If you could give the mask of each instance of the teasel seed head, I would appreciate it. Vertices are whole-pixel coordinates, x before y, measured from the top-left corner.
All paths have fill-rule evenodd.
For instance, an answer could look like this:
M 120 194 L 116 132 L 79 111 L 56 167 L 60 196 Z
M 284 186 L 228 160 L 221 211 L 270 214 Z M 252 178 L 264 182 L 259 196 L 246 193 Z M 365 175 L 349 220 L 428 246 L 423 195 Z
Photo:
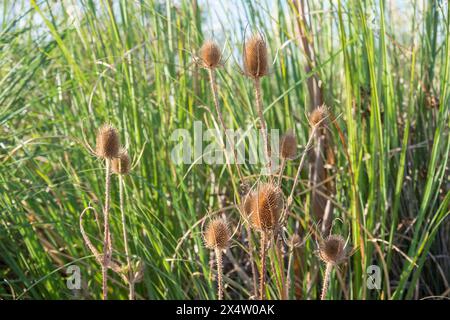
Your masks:
M 117 130 L 110 125 L 109 124 L 105 124 L 98 130 L 96 142 L 96 153 L 98 157 L 111 159 L 117 157 L 119 152 L 119 136 Z
M 345 245 L 345 240 L 339 235 L 330 235 L 325 239 L 321 242 L 319 249 L 319 256 L 325 263 L 329 263 L 333 265 L 336 265 L 342 262 L 347 256 L 347 249 Z
M 259 35 L 254 35 L 245 43 L 243 59 L 244 61 L 244 70 L 246 75 L 252 78 L 259 78 L 264 76 L 268 74 L 268 70 L 269 68 L 268 63 L 268 59 L 267 46 L 265 40 Z
M 252 204 L 254 197 L 254 193 L 250 191 L 250 192 L 247 193 L 242 199 L 241 205 L 242 211 L 245 217 L 245 219 L 249 219 L 252 211 Z
M 310 123 L 312 126 L 316 126 L 318 124 L 322 122 L 322 120 L 326 118 L 328 114 L 328 111 L 325 105 L 323 105 L 314 109 L 309 118 Z
M 281 153 L 281 157 L 285 159 L 293 159 L 296 157 L 297 149 L 297 143 L 295 135 L 291 132 L 287 132 L 282 138 L 281 143 L 281 149 L 280 147 Z
M 254 196 L 251 200 L 251 211 L 249 219 L 252 227 L 260 231 L 268 232 L 276 229 L 278 225 L 280 216 L 283 209 L 283 194 L 280 188 L 271 183 L 264 183 L 259 186 Z
M 228 248 L 230 239 L 230 234 L 229 229 L 227 223 L 221 218 L 217 219 L 211 220 L 206 228 L 204 235 L 205 246 L 210 249 L 218 249 L 223 250 Z
M 206 41 L 202 46 L 200 49 L 199 55 L 203 64 L 204 68 L 215 68 L 220 65 L 221 59 L 221 51 L 217 44 L 215 42 L 211 41 Z
M 119 152 L 117 157 L 112 159 L 112 171 L 117 174 L 125 175 L 129 173 L 130 171 L 130 159 L 127 150 L 123 148 L 120 148 Z

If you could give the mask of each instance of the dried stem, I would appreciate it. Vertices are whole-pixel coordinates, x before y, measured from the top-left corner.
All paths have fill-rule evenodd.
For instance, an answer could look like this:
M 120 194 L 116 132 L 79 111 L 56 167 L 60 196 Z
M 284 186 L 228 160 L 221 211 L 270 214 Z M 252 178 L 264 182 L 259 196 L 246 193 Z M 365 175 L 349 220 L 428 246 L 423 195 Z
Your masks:
M 209 80 L 214 102 L 215 107 L 219 120 L 221 126 L 225 134 L 225 137 L 229 142 L 232 149 L 236 167 L 240 181 L 243 183 L 244 181 L 244 177 L 241 171 L 237 157 L 237 155 L 233 140 L 228 137 L 227 132 L 227 128 L 223 119 L 222 113 L 219 104 L 217 87 L 215 79 L 215 74 L 214 69 L 208 67 Z M 253 281 L 254 294 L 257 295 L 257 283 L 256 268 L 252 252 L 250 251 L 251 233 L 250 226 L 247 225 L 246 230 L 248 235 L 249 249 L 250 260 L 252 273 Z M 227 154 L 225 144 L 223 146 L 225 155 L 227 158 Z M 229 166 L 230 173 L 231 175 L 231 169 Z M 227 163 L 229 163 L 228 158 L 227 159 Z
M 223 280 L 222 261 L 222 252 L 220 249 L 216 248 L 215 251 L 217 266 L 217 273 L 218 293 L 218 300 L 222 300 L 223 298 Z
M 282 158 L 282 162 L 280 167 L 280 171 L 279 172 L 277 185 L 280 187 L 281 185 L 283 174 L 285 168 L 286 162 L 286 158 Z
M 219 104 L 218 97 L 217 87 L 216 85 L 214 69 L 208 67 L 208 71 L 211 89 L 213 96 L 214 103 L 217 115 L 218 115 L 219 121 L 225 134 L 225 139 L 227 140 L 223 143 L 224 153 L 227 159 L 227 163 L 229 164 L 228 156 L 226 148 L 226 141 L 228 140 L 233 153 L 234 160 L 235 164 L 241 183 L 245 180 L 240 169 L 234 144 L 234 141 L 228 137 L 227 130 Z
M 289 294 L 291 283 L 290 279 L 291 279 L 290 275 L 291 271 L 293 258 L 294 254 L 294 248 L 292 247 L 291 246 L 288 258 L 288 263 L 286 275 L 285 292 L 286 297 L 289 298 Z
M 252 273 L 253 287 L 253 292 L 255 297 L 258 295 L 257 272 L 255 261 L 253 254 L 253 250 L 250 249 L 253 248 L 252 242 L 251 231 L 250 225 L 247 222 L 246 227 L 247 237 L 249 254 L 251 269 Z
M 94 247 L 86 233 L 83 226 L 83 217 L 87 210 L 92 209 L 95 213 L 95 209 L 91 207 L 86 207 L 82 212 L 79 219 L 80 229 L 83 238 L 85 242 L 85 243 L 94 256 L 97 262 L 101 265 L 103 264 L 102 260 L 101 255 L 95 247 Z
M 267 165 L 268 173 L 270 176 L 271 168 L 271 163 L 269 147 L 268 141 L 268 137 L 267 128 L 263 113 L 262 105 L 261 90 L 262 92 L 261 87 L 260 78 L 256 78 L 252 79 L 254 80 L 254 84 L 256 103 L 256 107 L 261 125 L 262 136 L 263 138 L 265 156 L 267 160 Z
M 134 300 L 135 298 L 134 281 L 133 277 L 134 277 L 132 268 L 131 267 L 131 257 L 129 252 L 127 232 L 126 231 L 126 221 L 124 207 L 124 186 L 123 175 L 119 175 L 119 192 L 121 217 L 123 237 L 125 253 L 126 258 L 127 262 L 128 277 L 129 291 L 129 300 Z
M 105 173 L 106 171 L 105 182 L 106 187 L 105 190 L 105 194 L 104 217 L 104 248 L 103 252 L 102 275 L 102 279 L 103 299 L 107 301 L 107 280 L 108 274 L 107 274 L 110 256 L 112 250 L 111 246 L 111 242 L 109 220 L 110 199 L 111 171 L 111 159 L 107 158 L 106 161 L 106 166 Z
M 323 284 L 321 296 L 321 300 L 325 300 L 328 289 L 329 280 L 331 271 L 332 269 L 332 265 L 331 263 L 327 263 L 323 281 Z
M 260 283 L 260 292 L 259 299 L 264 301 L 265 297 L 265 283 L 266 263 L 266 256 L 267 236 L 267 232 L 262 230 L 261 235 L 261 242 L 260 246 L 261 254 L 261 262 Z
M 318 126 L 314 126 L 302 156 L 299 164 L 291 191 L 291 192 L 288 198 L 286 207 L 283 216 L 287 213 L 293 201 L 293 195 L 297 186 L 301 171 L 304 164 L 305 159 L 311 145 L 314 140 L 315 133 Z

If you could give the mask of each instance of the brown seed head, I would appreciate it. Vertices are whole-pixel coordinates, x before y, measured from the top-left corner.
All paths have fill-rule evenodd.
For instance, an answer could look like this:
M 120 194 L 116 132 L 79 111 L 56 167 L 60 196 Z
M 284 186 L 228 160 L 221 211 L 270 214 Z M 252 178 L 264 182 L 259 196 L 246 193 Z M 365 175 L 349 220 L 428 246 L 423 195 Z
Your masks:
M 242 213 L 244 214 L 244 218 L 247 219 L 249 219 L 252 211 L 252 203 L 255 196 L 253 192 L 248 192 L 243 198 L 241 205 Z
M 344 260 L 346 256 L 345 240 L 339 235 L 331 235 L 324 240 L 320 246 L 319 251 L 319 255 L 322 260 L 326 263 L 330 263 L 334 265 L 338 264 Z
M 212 249 L 218 249 L 223 250 L 229 247 L 230 234 L 227 224 L 224 220 L 220 219 L 215 219 L 210 221 L 208 225 L 204 234 L 204 239 L 206 247 Z
M 314 109 L 314 110 L 310 115 L 310 121 L 311 125 L 315 126 L 324 119 L 325 119 L 328 114 L 328 111 L 325 105 L 323 105 Z
M 283 195 L 281 189 L 275 185 L 270 183 L 264 183 L 259 186 L 257 191 L 254 196 L 250 201 L 251 211 L 249 218 L 252 226 L 256 229 L 262 231 L 273 231 L 278 225 L 281 212 L 283 208 Z
M 96 142 L 96 153 L 98 157 L 111 159 L 117 157 L 119 152 L 119 136 L 117 130 L 111 126 L 107 124 L 105 124 L 98 130 Z
M 283 136 L 281 142 L 281 149 L 280 147 L 281 153 L 281 157 L 285 159 L 294 159 L 296 155 L 297 151 L 297 143 L 295 135 L 291 132 L 289 132 L 284 135 Z
M 243 58 L 244 62 L 244 69 L 246 74 L 250 77 L 255 78 L 259 78 L 268 74 L 268 58 L 266 42 L 264 40 L 260 35 L 255 35 L 248 39 L 245 45 Z
M 204 43 L 200 49 L 200 51 L 199 55 L 202 61 L 203 65 L 207 68 L 213 68 L 217 67 L 220 63 L 221 59 L 221 51 L 215 42 L 211 41 L 208 41 Z
M 112 161 L 112 171 L 117 174 L 120 174 L 125 175 L 129 173 L 130 169 L 130 159 L 127 150 L 123 148 L 122 147 L 119 151 L 118 157 L 114 158 Z

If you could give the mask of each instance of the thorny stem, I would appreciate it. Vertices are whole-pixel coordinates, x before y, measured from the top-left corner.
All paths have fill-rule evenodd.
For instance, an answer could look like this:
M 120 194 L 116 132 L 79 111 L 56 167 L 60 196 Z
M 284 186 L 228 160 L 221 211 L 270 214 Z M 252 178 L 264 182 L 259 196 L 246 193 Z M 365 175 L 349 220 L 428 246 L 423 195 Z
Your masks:
M 265 283 L 266 263 L 266 256 L 267 236 L 267 232 L 262 230 L 261 235 L 261 245 L 260 243 L 261 249 L 260 247 L 261 253 L 261 262 L 260 283 L 260 292 L 259 299 L 264 301 L 265 297 Z
M 128 239 L 126 229 L 126 221 L 124 207 L 124 185 L 123 176 L 119 174 L 119 193 L 121 217 L 123 237 L 125 253 L 126 258 L 127 262 L 128 275 L 129 293 L 129 300 L 134 300 L 135 298 L 133 271 L 131 268 L 131 259 L 129 251 L 128 243 Z
M 254 78 L 255 97 L 256 99 L 256 107 L 261 125 L 262 137 L 263 137 L 264 147 L 265 156 L 267 160 L 267 165 L 268 173 L 271 180 L 271 163 L 269 147 L 268 140 L 266 123 L 264 118 L 262 106 L 261 91 L 261 87 L 260 78 Z
M 220 249 L 216 248 L 215 251 L 217 266 L 217 273 L 218 293 L 218 300 L 222 300 L 223 298 L 223 280 L 222 261 L 222 252 Z
M 243 183 L 244 181 L 244 177 L 241 171 L 237 157 L 237 155 L 233 140 L 228 137 L 227 132 L 227 128 L 223 119 L 222 113 L 219 105 L 217 88 L 215 78 L 215 74 L 213 69 L 209 68 L 208 71 L 211 90 L 213 94 L 213 98 L 216 111 L 217 115 L 218 115 L 219 121 L 225 134 L 225 138 L 229 141 L 231 149 L 232 149 L 236 167 L 240 181 Z M 257 287 L 256 268 L 252 253 L 250 252 L 251 267 L 253 279 L 254 294 L 257 295 Z M 247 226 L 248 241 L 250 245 L 251 239 L 251 231 L 249 226 Z M 227 158 L 227 154 L 225 144 L 223 145 L 225 155 Z M 230 162 L 227 159 L 228 167 Z M 231 175 L 231 169 L 229 166 L 230 173 Z
M 111 159 L 107 158 L 106 161 L 105 192 L 104 218 L 104 241 L 102 271 L 102 281 L 103 299 L 107 301 L 107 280 L 108 274 L 107 274 L 110 256 L 111 250 L 111 242 L 109 226 L 109 217 L 110 201 L 111 169 Z
M 328 289 L 329 280 L 331 271 L 332 269 L 332 265 L 331 263 L 327 263 L 323 281 L 323 284 L 321 296 L 321 300 L 325 300 Z
M 258 293 L 257 278 L 257 272 L 255 262 L 253 255 L 253 251 L 250 249 L 254 246 L 251 245 L 252 240 L 251 235 L 251 229 L 249 225 L 250 224 L 246 224 L 246 228 L 248 240 L 249 252 L 251 268 L 253 281 L 253 290 L 255 297 L 256 297 Z
M 217 86 L 216 86 L 214 70 L 212 68 L 208 68 L 209 77 L 211 89 L 213 96 L 214 103 L 217 115 L 218 115 L 219 121 L 225 134 L 225 141 L 223 144 L 224 153 L 227 159 L 227 163 L 229 164 L 228 158 L 228 154 L 226 148 L 226 141 L 228 140 L 233 153 L 234 160 L 235 164 L 241 183 L 245 180 L 240 169 L 234 144 L 234 141 L 228 137 L 227 128 L 223 119 L 222 113 L 220 109 L 218 98 Z

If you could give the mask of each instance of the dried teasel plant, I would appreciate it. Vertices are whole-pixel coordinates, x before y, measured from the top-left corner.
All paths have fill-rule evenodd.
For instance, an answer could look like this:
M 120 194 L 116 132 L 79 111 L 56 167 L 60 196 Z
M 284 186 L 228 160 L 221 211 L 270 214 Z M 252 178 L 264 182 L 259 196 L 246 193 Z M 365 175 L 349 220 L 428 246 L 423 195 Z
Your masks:
M 105 124 L 100 127 L 97 133 L 96 140 L 96 154 L 99 158 L 112 160 L 112 159 L 117 157 L 119 153 L 119 145 L 120 147 L 119 136 L 117 130 L 109 124 Z
M 127 262 L 128 277 L 129 293 L 129 300 L 135 300 L 135 294 L 133 276 L 133 272 L 131 264 L 131 258 L 128 243 L 125 212 L 124 207 L 124 176 L 129 174 L 131 167 L 131 163 L 130 158 L 126 149 L 121 147 L 117 157 L 112 160 L 112 171 L 119 176 L 119 201 L 121 214 L 122 232 L 126 260 Z
M 222 219 L 218 218 L 210 221 L 203 235 L 204 241 L 206 247 L 215 251 L 217 268 L 218 295 L 218 300 L 223 300 L 223 268 L 222 255 L 223 251 L 229 247 L 230 237 L 230 232 L 227 223 Z
M 140 259 L 136 262 L 131 264 L 130 267 L 121 265 L 119 262 L 114 261 L 111 257 L 108 261 L 106 268 L 110 269 L 116 273 L 126 282 L 132 282 L 133 285 L 138 282 L 142 281 L 143 277 L 144 267 L 144 263 L 142 259 Z M 95 208 L 89 206 L 81 212 L 79 224 L 81 233 L 84 241 L 87 246 L 92 253 L 98 263 L 102 266 L 104 265 L 104 261 L 102 255 L 91 242 L 84 228 L 83 223 L 83 219 L 86 212 L 90 210 L 94 212 L 97 219 L 97 214 Z
M 204 68 L 208 71 L 209 81 L 214 104 L 217 115 L 221 128 L 225 134 L 225 138 L 230 144 L 231 149 L 233 153 L 234 161 L 241 183 L 243 183 L 244 179 L 240 168 L 233 140 L 228 138 L 227 129 L 219 103 L 218 87 L 217 85 L 215 72 L 218 67 L 222 66 L 222 53 L 218 45 L 213 40 L 207 40 L 202 46 L 199 51 L 198 57 L 196 59 L 200 64 Z M 226 149 L 226 144 L 224 141 L 222 145 L 227 164 L 231 175 L 232 173 L 230 163 Z
M 278 186 L 280 186 L 282 181 L 283 173 L 286 165 L 286 161 L 289 160 L 295 159 L 295 158 L 297 154 L 297 141 L 295 136 L 293 132 L 289 131 L 283 135 L 281 140 L 280 147 L 281 165 L 278 178 Z
M 98 130 L 96 140 L 96 155 L 100 158 L 105 159 L 106 164 L 105 167 L 105 201 L 103 213 L 104 215 L 104 233 L 102 273 L 102 283 L 103 299 L 106 300 L 107 298 L 108 265 L 112 254 L 112 245 L 111 240 L 109 219 L 110 203 L 111 173 L 111 164 L 113 159 L 119 156 L 119 145 L 120 147 L 119 135 L 116 129 L 109 124 L 105 124 Z
M 213 69 L 218 67 L 221 66 L 222 62 L 222 53 L 219 47 L 214 41 L 210 40 L 204 42 L 201 48 L 200 48 L 198 57 L 200 60 L 201 65 L 205 68 L 209 69 Z
M 121 176 L 129 174 L 131 167 L 131 163 L 130 158 L 126 149 L 122 147 L 120 149 L 116 158 L 112 159 L 112 172 Z
M 260 121 L 262 134 L 264 145 L 264 151 L 267 162 L 268 173 L 270 174 L 271 169 L 270 148 L 268 138 L 267 128 L 263 113 L 262 100 L 261 78 L 269 73 L 268 55 L 267 44 L 261 34 L 253 34 L 244 44 L 243 54 L 244 74 L 253 80 L 255 95 L 257 113 Z
M 288 264 L 286 274 L 286 279 L 287 279 L 285 287 L 285 296 L 289 298 L 289 294 L 291 283 L 291 278 L 290 274 L 291 274 L 292 265 L 294 258 L 294 250 L 299 247 L 303 245 L 302 239 L 301 238 L 298 234 L 294 233 L 295 234 L 291 235 L 287 241 L 287 244 L 289 249 Z
M 314 127 L 322 123 L 323 123 L 323 121 L 328 115 L 328 110 L 326 106 L 325 105 L 321 105 L 313 110 L 309 116 L 309 121 L 311 126 Z
M 303 152 L 299 163 L 291 190 L 291 191 L 287 199 L 287 203 L 283 211 L 282 218 L 286 217 L 287 213 L 287 211 L 288 213 L 293 202 L 293 197 L 300 177 L 301 171 L 304 165 L 308 152 L 312 146 L 314 141 L 314 138 L 316 133 L 319 128 L 318 124 L 322 123 L 320 121 L 316 123 L 317 124 L 312 126 L 312 130 L 309 137 L 306 145 Z
M 279 187 L 271 183 L 260 183 L 252 197 L 248 200 L 251 202 L 247 205 L 248 211 L 248 219 L 251 226 L 261 234 L 260 243 L 260 254 L 261 264 L 259 290 L 259 299 L 262 300 L 265 298 L 265 285 L 266 263 L 266 254 L 268 243 L 268 235 L 275 233 L 280 225 L 281 212 L 282 212 L 284 203 L 283 198 L 283 193 Z
M 321 296 L 321 300 L 325 300 L 328 289 L 328 286 L 331 273 L 333 267 L 339 264 L 345 260 L 348 256 L 348 248 L 346 242 L 342 236 L 338 235 L 330 235 L 321 241 L 317 254 L 320 258 L 326 265 L 325 273 L 324 276 Z
M 249 38 L 244 45 L 244 71 L 247 76 L 256 79 L 266 76 L 269 72 L 268 55 L 266 42 L 263 37 L 259 34 L 255 34 Z
M 255 193 L 251 190 L 249 185 L 246 182 L 241 196 L 241 201 L 239 207 L 240 214 L 244 221 L 246 221 L 245 226 L 247 237 L 247 243 L 250 263 L 252 275 L 253 289 L 253 293 L 252 297 L 258 296 L 258 291 L 257 270 L 254 257 L 252 248 L 253 248 L 251 228 L 250 224 L 248 223 L 251 215 L 252 205 L 253 200 Z

